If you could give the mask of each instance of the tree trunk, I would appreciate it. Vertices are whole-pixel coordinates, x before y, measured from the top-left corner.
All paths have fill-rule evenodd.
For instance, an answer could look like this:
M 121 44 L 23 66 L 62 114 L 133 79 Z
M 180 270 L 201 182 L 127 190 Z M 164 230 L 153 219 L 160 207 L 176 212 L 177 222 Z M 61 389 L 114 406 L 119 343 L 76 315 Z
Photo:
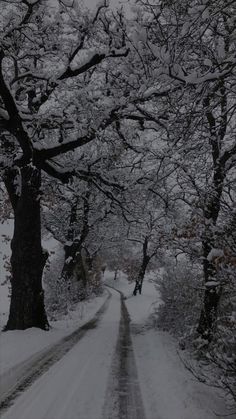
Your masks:
M 77 252 L 80 252 L 81 248 L 80 240 L 76 234 L 78 220 L 77 219 L 77 214 L 78 198 L 76 198 L 71 207 L 69 225 L 67 233 L 67 241 L 64 247 L 65 256 L 64 257 L 64 263 L 61 275 L 64 280 L 68 282 L 73 276 L 76 264 L 76 256 Z
M 148 238 L 146 237 L 143 244 L 143 257 L 141 266 L 136 280 L 135 287 L 133 293 L 134 296 L 136 296 L 138 291 L 140 295 L 142 291 L 143 280 L 146 272 L 147 267 L 151 257 L 147 254 L 148 242 Z
M 206 289 L 204 295 L 203 307 L 201 311 L 198 328 L 197 329 L 198 333 L 200 333 L 202 337 L 210 342 L 212 340 L 214 332 L 214 327 L 216 323 L 217 317 L 218 305 L 220 298 L 221 292 L 221 288 L 216 282 L 215 285 L 213 280 L 212 284 L 206 285 Z
M 142 289 L 143 281 L 149 261 L 150 260 L 148 256 L 146 259 L 144 259 L 140 269 L 138 275 L 135 285 L 134 292 L 133 290 L 133 295 L 137 295 L 137 293 L 138 291 L 140 295 L 142 293 Z
M 205 218 L 206 222 L 205 233 L 202 241 L 203 261 L 203 268 L 205 288 L 203 303 L 203 306 L 200 315 L 197 331 L 202 337 L 210 342 L 212 339 L 214 333 L 214 329 L 216 324 L 218 307 L 219 302 L 221 293 L 221 287 L 217 279 L 216 274 L 217 276 L 216 268 L 212 260 L 209 256 L 211 251 L 215 247 L 214 242 L 215 244 L 214 234 L 212 231 L 212 227 L 215 228 L 216 223 L 219 210 L 214 218 L 209 216 L 208 212 Z M 213 226 L 210 224 L 213 223 Z M 211 213 L 212 216 L 212 210 Z
M 47 258 L 47 253 L 43 251 L 41 244 L 40 194 L 41 180 L 41 174 L 39 170 L 29 164 L 19 171 L 15 169 L 7 172 L 4 180 L 10 197 L 14 212 L 14 233 L 11 245 L 12 252 L 11 261 L 12 272 L 11 281 L 12 292 L 9 318 L 5 330 L 26 329 L 32 327 L 37 327 L 48 331 L 49 326 L 44 305 L 44 292 L 42 286 L 42 274 Z M 15 189 L 18 182 L 18 191 Z
M 75 277 L 77 281 L 82 283 L 84 289 L 86 290 L 87 284 L 87 276 L 86 272 L 85 263 L 84 259 L 83 259 L 81 251 L 77 254 L 76 258 L 75 275 Z
M 64 260 L 64 264 L 62 270 L 61 276 L 65 281 L 69 281 L 73 277 L 75 268 L 77 263 L 77 254 L 81 249 L 76 239 L 75 241 L 70 244 L 69 243 L 64 246 L 65 255 Z
M 67 242 L 64 247 L 65 255 L 65 260 L 61 275 L 66 280 L 64 281 L 69 281 L 73 276 L 80 263 L 81 265 L 81 275 L 76 275 L 77 279 L 82 280 L 85 285 L 86 282 L 85 271 L 83 266 L 81 253 L 83 245 L 88 234 L 89 230 L 88 218 L 89 212 L 89 206 L 90 188 L 86 192 L 85 197 L 83 197 L 84 202 L 83 211 L 82 228 L 81 233 L 78 238 L 77 230 L 77 226 L 78 222 L 77 218 L 77 214 L 79 199 L 79 197 L 76 198 L 71 208 L 70 218 L 68 231 L 67 236 Z
M 221 201 L 224 183 L 226 176 L 225 165 L 230 156 L 226 153 L 222 155 L 222 147 L 227 127 L 227 95 L 223 79 L 218 84 L 218 91 L 215 93 L 221 97 L 221 119 L 216 117 L 213 111 L 214 107 L 213 100 L 215 97 L 209 94 L 203 100 L 203 104 L 209 132 L 209 143 L 211 147 L 212 155 L 213 170 L 212 185 L 206 197 L 206 202 L 204 210 L 205 224 L 205 233 L 202 241 L 203 257 L 203 267 L 205 286 L 205 292 L 202 311 L 201 312 L 197 330 L 204 339 L 211 340 L 213 336 L 217 318 L 217 313 L 221 292 L 221 286 L 217 280 L 217 272 L 213 262 L 209 256 L 211 251 L 217 243 L 215 239 L 215 234 L 217 222 L 221 206 Z M 220 125 L 218 122 L 220 119 Z

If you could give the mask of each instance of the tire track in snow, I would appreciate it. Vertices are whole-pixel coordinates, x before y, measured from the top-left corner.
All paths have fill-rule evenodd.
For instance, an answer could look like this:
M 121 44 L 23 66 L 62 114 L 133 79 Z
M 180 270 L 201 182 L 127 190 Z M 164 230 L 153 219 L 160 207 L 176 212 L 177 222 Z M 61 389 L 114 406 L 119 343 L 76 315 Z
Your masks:
M 108 296 L 106 300 L 97 312 L 93 318 L 70 334 L 61 339 L 60 341 L 53 345 L 48 349 L 43 350 L 39 353 L 34 355 L 27 360 L 7 371 L 2 375 L 0 377 L 0 415 L 12 405 L 16 398 L 32 384 L 35 380 L 46 372 L 54 364 L 58 361 L 90 330 L 96 328 L 107 308 L 112 294 L 108 291 Z
M 130 328 L 130 319 L 128 311 L 125 304 L 125 299 L 123 293 L 110 286 L 121 295 L 121 316 L 119 330 L 119 334 L 116 349 L 113 360 L 111 370 L 105 402 L 103 410 L 103 419 L 145 419 L 145 412 L 142 400 L 141 391 L 139 385 L 137 369 L 132 344 Z

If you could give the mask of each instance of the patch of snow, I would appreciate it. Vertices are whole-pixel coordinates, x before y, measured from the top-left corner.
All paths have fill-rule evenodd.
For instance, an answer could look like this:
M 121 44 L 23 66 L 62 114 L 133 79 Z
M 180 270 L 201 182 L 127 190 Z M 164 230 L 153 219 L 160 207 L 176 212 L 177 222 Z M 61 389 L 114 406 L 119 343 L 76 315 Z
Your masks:
M 9 273 L 7 270 L 6 265 L 10 260 L 11 251 L 10 246 L 10 240 L 13 234 L 14 223 L 12 219 L 0 224 L 0 244 L 1 242 L 0 251 L 0 309 L 0 330 L 6 323 L 9 311 L 10 299 L 9 301 L 10 287 L 10 283 L 6 280 Z
M 177 349 L 175 340 L 166 333 L 153 330 L 148 330 L 144 332 L 133 335 L 133 341 L 138 369 L 140 383 L 146 414 L 146 419 L 160 418 L 163 419 L 216 419 L 215 413 L 222 419 L 227 417 L 227 410 L 221 392 L 203 384 L 197 381 L 192 375 L 184 366 L 177 354 Z
M 178 354 L 178 348 L 176 340 L 167 333 L 153 329 L 148 319 L 161 302 L 161 298 L 155 285 L 155 280 L 147 276 L 144 280 L 143 285 L 143 290 L 141 295 L 133 296 L 134 283 L 129 283 L 121 272 L 120 278 L 114 281 L 114 273 L 109 272 L 105 272 L 106 277 L 105 281 L 116 288 L 123 292 L 126 298 L 125 302 L 131 318 L 131 330 L 133 330 L 132 338 L 138 372 L 139 380 L 147 419 L 215 419 L 215 413 L 222 419 L 227 417 L 227 407 L 223 392 L 217 389 L 217 390 L 197 381 L 193 376 L 185 367 Z
M 16 399 L 14 404 L 1 417 L 1 419 L 82 419 L 91 419 L 102 418 L 103 407 L 107 389 L 107 385 L 114 352 L 116 347 L 120 316 L 120 299 L 118 293 L 111 290 L 112 296 L 112 302 L 109 306 L 97 328 L 87 332 L 79 342 L 62 358 L 40 377 L 23 393 Z
M 77 328 L 81 326 L 92 318 L 104 302 L 108 295 L 104 294 L 103 296 L 94 298 L 87 302 L 78 303 L 77 308 L 65 315 L 63 319 L 55 322 L 50 322 L 51 328 L 48 332 L 37 328 L 32 328 L 22 331 L 14 331 L 2 332 L 0 335 L 0 368 L 1 374 L 18 364 L 26 360 L 31 356 L 51 345 L 70 333 Z
M 1 117 L 6 120 L 7 120 L 11 119 L 9 117 L 9 115 L 7 111 L 1 108 L 0 109 L 0 117 Z
M 105 301 L 106 295 L 94 298 L 86 302 L 77 303 L 78 305 L 60 320 L 54 322 L 50 322 L 51 328 L 48 332 L 35 328 L 28 329 L 23 331 L 9 331 L 0 333 L 0 372 L 1 374 L 7 370 L 24 361 L 32 355 L 61 339 L 65 335 L 69 334 L 79 326 L 90 320 L 103 303 Z M 0 224 L 0 239 L 1 243 L 0 252 L 0 276 L 1 280 L 0 289 L 0 330 L 6 325 L 8 317 L 10 304 L 10 283 L 6 282 L 6 278 L 9 274 L 5 266 L 5 262 L 10 260 L 11 251 L 10 248 L 10 240 L 13 234 L 14 222 L 12 219 Z M 47 250 L 52 257 L 58 246 L 58 242 L 50 235 L 43 240 L 43 245 Z
M 216 258 L 219 257 L 223 257 L 224 255 L 224 253 L 222 249 L 212 248 L 207 257 L 207 260 L 210 262 Z
M 205 287 L 209 288 L 214 287 L 218 287 L 220 284 L 220 282 L 216 281 L 209 281 L 205 283 Z
M 192 375 L 184 366 L 178 355 L 176 341 L 166 333 L 153 329 L 149 320 L 150 316 L 161 302 L 159 294 L 155 284 L 155 277 L 151 278 L 147 276 L 144 280 L 142 295 L 133 296 L 134 283 L 129 283 L 125 275 L 119 271 L 118 278 L 114 280 L 115 272 L 106 271 L 104 275 L 104 282 L 124 293 L 126 305 L 130 314 L 133 347 L 138 371 L 138 379 L 141 390 L 146 419 L 215 419 L 215 413 L 222 419 L 227 416 L 227 410 L 221 392 L 196 381 Z M 13 405 L 2 415 L 2 419 L 78 419 L 93 419 L 102 417 L 102 410 L 107 393 L 108 380 L 112 365 L 116 348 L 120 318 L 120 297 L 118 293 L 111 289 L 112 296 L 110 303 L 97 328 L 87 331 L 83 338 L 61 359 L 39 378 L 22 394 L 15 401 Z M 10 367 L 31 355 L 33 351 L 42 349 L 69 331 L 72 327 L 80 325 L 80 316 L 84 322 L 86 315 L 76 311 L 60 323 L 58 321 L 50 332 L 45 332 L 35 329 L 19 332 L 8 332 L 2 337 L 6 339 L 4 353 L 9 351 L 9 355 L 5 355 L 5 361 Z M 85 305 L 88 317 L 97 310 L 104 300 L 104 296 L 91 301 L 92 306 Z M 117 417 L 116 411 L 113 417 Z

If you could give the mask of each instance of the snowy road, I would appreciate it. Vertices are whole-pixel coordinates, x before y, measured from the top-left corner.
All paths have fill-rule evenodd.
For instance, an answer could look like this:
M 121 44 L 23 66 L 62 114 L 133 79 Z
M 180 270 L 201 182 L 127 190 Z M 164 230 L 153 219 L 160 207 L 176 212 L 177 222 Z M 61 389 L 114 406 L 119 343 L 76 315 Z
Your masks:
M 118 339 L 115 353 L 113 359 L 108 385 L 103 412 L 103 419 L 145 419 L 145 415 L 139 383 L 137 369 L 132 344 L 130 328 L 130 317 L 126 307 L 125 300 L 123 295 L 120 291 L 121 301 L 121 315 Z
M 10 406 L 17 396 L 31 385 L 34 381 L 67 353 L 85 334 L 89 330 L 95 328 L 98 324 L 103 314 L 106 310 L 108 305 L 108 301 L 112 294 L 109 292 L 108 297 L 94 316 L 88 321 L 68 335 L 61 339 L 57 343 L 50 345 L 45 349 L 39 351 L 22 362 L 9 369 L 4 373 L 0 375 L 0 413 Z
M 1 419 L 204 419 L 227 418 L 227 408 L 224 402 L 224 395 L 205 385 L 194 380 L 192 375 L 185 369 L 176 352 L 176 343 L 168 334 L 153 329 L 147 321 L 153 310 L 153 304 L 158 302 L 158 295 L 152 282 L 146 282 L 143 294 L 138 298 L 134 298 L 129 284 L 122 279 L 115 284 L 122 293 L 109 287 L 111 296 L 92 319 L 70 335 L 48 349 L 36 354 L 2 376 L 2 410 L 0 410 Z M 108 284 L 115 285 L 112 280 Z
M 23 391 L 0 418 L 4 419 L 95 419 L 100 418 L 145 419 L 137 377 L 137 373 L 132 352 L 132 347 L 130 335 L 128 314 L 123 301 L 120 300 L 120 295 L 115 290 L 110 290 L 112 296 L 106 309 L 97 323 L 87 327 L 82 339 L 77 339 L 77 343 L 62 357 L 55 363 L 48 368 L 46 363 L 38 364 L 38 368 L 44 370 L 42 375 L 40 370 L 36 379 L 37 373 L 33 368 L 31 375 L 25 379 L 19 390 Z M 107 402 L 109 398 L 111 403 Z

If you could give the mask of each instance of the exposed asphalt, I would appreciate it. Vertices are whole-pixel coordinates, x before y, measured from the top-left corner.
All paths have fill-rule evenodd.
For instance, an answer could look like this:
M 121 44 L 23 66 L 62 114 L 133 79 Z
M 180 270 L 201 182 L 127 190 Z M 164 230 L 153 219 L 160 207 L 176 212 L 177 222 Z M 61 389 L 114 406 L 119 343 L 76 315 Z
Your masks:
M 112 287 L 115 290 L 120 293 L 121 301 L 121 315 L 118 338 L 115 352 L 112 363 L 110 376 L 108 384 L 107 393 L 103 411 L 103 419 L 145 419 L 145 412 L 142 400 L 141 390 L 139 386 L 137 369 L 133 350 L 130 327 L 130 317 L 125 302 L 124 294 Z

